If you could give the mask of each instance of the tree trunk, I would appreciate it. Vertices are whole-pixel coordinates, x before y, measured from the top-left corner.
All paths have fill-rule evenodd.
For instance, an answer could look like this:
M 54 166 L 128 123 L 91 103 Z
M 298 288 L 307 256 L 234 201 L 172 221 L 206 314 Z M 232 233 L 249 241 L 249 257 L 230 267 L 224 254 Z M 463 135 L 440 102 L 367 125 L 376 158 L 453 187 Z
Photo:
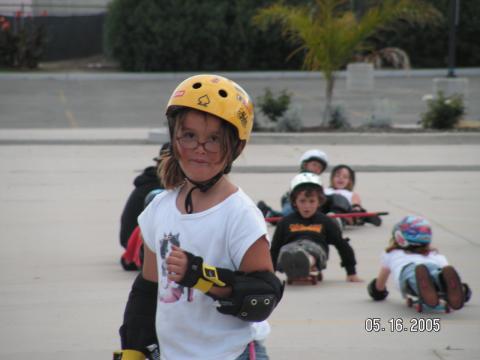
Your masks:
M 335 81 L 335 76 L 332 74 L 324 74 L 326 79 L 326 86 L 325 101 L 326 99 L 325 107 L 323 115 L 322 126 L 327 126 L 329 121 L 331 117 L 332 107 L 332 102 L 333 92 Z

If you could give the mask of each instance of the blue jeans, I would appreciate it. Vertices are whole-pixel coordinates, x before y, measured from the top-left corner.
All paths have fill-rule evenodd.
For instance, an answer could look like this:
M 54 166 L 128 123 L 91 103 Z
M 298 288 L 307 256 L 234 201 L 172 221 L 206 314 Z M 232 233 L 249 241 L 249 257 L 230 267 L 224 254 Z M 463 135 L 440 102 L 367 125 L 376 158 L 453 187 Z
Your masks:
M 281 211 L 283 216 L 286 216 L 294 212 L 294 210 L 289 200 L 282 205 L 282 209 Z
M 269 358 L 267 354 L 265 346 L 260 342 L 256 341 L 253 342 L 254 345 L 256 357 L 255 359 L 258 360 L 268 360 Z M 237 359 L 238 360 L 251 360 L 250 353 L 251 344 L 248 344 L 245 350 Z
M 402 270 L 400 274 L 400 278 L 401 294 L 405 297 L 407 293 L 407 283 L 410 288 L 418 296 L 419 293 L 415 273 L 415 267 L 421 264 L 410 263 L 405 266 Z M 442 268 L 435 264 L 426 262 L 428 263 L 423 263 L 427 268 L 433 280 L 438 289 L 442 290 L 442 286 L 439 277 Z

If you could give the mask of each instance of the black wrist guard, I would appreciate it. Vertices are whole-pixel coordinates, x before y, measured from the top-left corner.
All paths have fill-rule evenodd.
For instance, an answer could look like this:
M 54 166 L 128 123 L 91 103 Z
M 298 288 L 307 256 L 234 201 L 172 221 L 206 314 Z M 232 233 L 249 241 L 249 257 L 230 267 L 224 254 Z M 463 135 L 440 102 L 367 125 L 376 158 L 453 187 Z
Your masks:
M 368 284 L 367 289 L 369 294 L 375 301 L 379 301 L 383 300 L 387 297 L 389 292 L 388 292 L 386 288 L 385 289 L 381 291 L 376 288 L 376 278 L 375 278 Z
M 178 282 L 180 285 L 197 289 L 205 293 L 207 293 L 213 285 L 221 287 L 232 285 L 234 281 L 234 272 L 228 269 L 218 268 L 204 263 L 202 257 L 197 256 L 185 251 L 188 259 L 187 270 L 182 280 Z

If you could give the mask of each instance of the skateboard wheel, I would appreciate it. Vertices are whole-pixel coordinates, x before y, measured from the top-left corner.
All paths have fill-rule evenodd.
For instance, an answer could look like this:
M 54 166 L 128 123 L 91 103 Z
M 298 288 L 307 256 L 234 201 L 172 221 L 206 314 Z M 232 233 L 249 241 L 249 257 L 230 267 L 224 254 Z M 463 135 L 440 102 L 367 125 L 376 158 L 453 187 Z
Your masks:
M 313 276 L 312 275 L 311 283 L 312 281 L 312 285 L 316 285 L 317 283 L 317 277 Z
M 418 313 L 421 313 L 423 309 L 423 307 L 421 303 L 417 303 L 416 305 L 416 309 Z
M 321 281 L 319 282 L 323 281 L 323 275 L 320 271 L 320 273 L 318 273 L 317 277 L 318 281 Z
M 407 301 L 406 302 L 408 307 L 412 307 L 413 306 L 413 302 L 412 298 L 407 298 Z
M 445 305 L 445 313 L 450 313 L 451 311 L 450 307 L 447 305 Z

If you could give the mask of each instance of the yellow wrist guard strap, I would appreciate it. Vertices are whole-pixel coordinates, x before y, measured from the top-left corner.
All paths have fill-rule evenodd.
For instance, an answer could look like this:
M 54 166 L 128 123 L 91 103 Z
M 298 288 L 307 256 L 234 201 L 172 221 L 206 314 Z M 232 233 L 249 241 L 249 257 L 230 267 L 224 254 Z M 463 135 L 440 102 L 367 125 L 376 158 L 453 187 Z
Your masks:
M 202 270 L 202 276 L 207 280 L 220 287 L 225 287 L 226 283 L 220 280 L 219 276 L 219 272 L 218 272 L 216 267 L 203 263 Z
M 207 293 L 213 286 L 214 284 L 211 282 L 202 278 L 199 278 L 197 282 L 193 287 L 194 288 L 199 290 L 203 292 L 203 293 Z
M 136 350 L 132 350 L 124 349 L 126 350 L 118 351 L 114 352 L 113 356 L 113 360 L 144 360 L 146 359 L 145 355 L 141 352 Z

